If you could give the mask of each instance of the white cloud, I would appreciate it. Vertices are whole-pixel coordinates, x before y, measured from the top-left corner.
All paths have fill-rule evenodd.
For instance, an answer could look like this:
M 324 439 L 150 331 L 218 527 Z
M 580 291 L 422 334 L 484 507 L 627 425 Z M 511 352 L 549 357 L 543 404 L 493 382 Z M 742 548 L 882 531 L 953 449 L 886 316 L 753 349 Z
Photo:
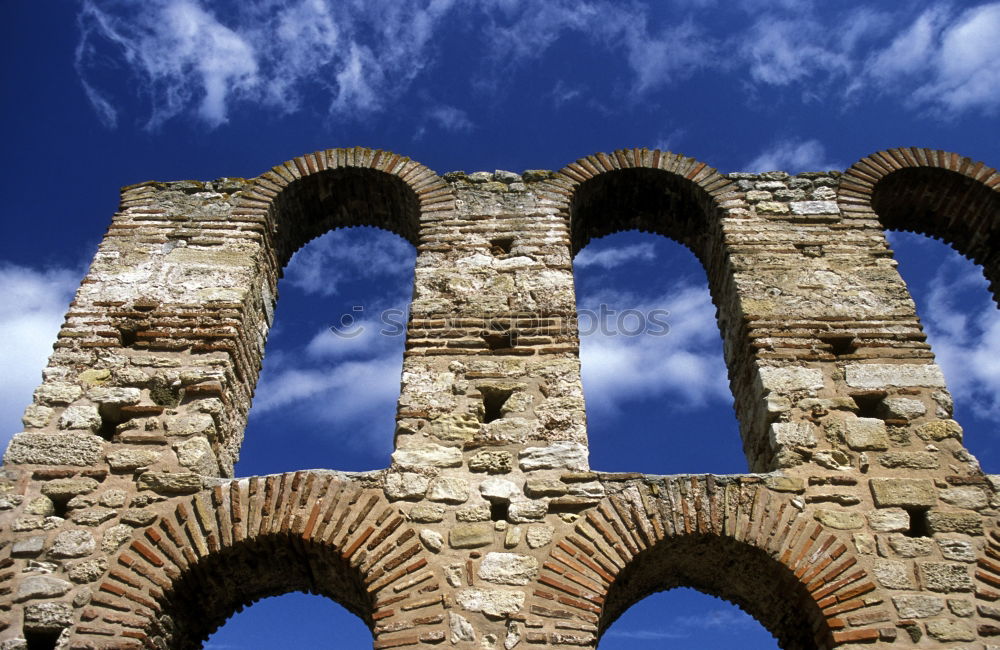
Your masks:
M 1000 313 L 987 290 L 987 282 L 978 267 L 953 251 L 949 252 L 931 280 L 924 295 L 917 295 L 929 341 L 958 405 L 969 409 L 975 416 L 993 421 L 1000 417 Z
M 710 403 L 732 402 L 724 361 L 722 357 L 720 336 L 707 286 L 679 283 L 672 291 L 654 300 L 635 303 L 634 311 L 627 313 L 619 306 L 629 304 L 629 297 L 619 295 L 613 303 L 601 300 L 600 295 L 582 297 L 580 301 L 581 351 L 581 367 L 588 409 L 613 413 L 620 411 L 632 400 L 657 396 L 672 397 L 679 408 L 697 408 Z M 640 321 L 640 313 L 650 329 L 648 334 L 632 335 Z M 616 310 L 609 316 L 600 318 L 602 301 Z M 665 334 L 659 324 L 665 322 L 669 328 Z M 599 316 L 594 318 L 585 315 L 584 310 Z M 595 326 L 603 319 L 605 327 Z
M 593 266 L 608 270 L 634 261 L 641 260 L 649 261 L 655 259 L 655 248 L 653 242 L 644 242 L 638 244 L 609 248 L 603 248 L 594 252 L 594 250 L 586 247 L 578 253 L 574 259 L 574 265 L 579 268 L 585 268 Z
M 80 14 L 81 39 L 76 52 L 76 64 L 84 79 L 88 96 L 107 125 L 113 125 L 118 117 L 112 101 L 87 80 L 89 73 L 105 61 L 98 41 L 118 52 L 140 79 L 142 91 L 148 95 L 153 109 L 148 125 L 154 127 L 177 114 L 192 103 L 196 103 L 199 116 L 212 127 L 227 121 L 227 103 L 232 95 L 248 91 L 258 84 L 256 50 L 244 37 L 222 24 L 194 0 L 155 0 L 143 4 L 131 20 L 104 10 L 91 0 L 86 0 Z
M 801 171 L 820 171 L 843 168 L 839 163 L 829 161 L 823 144 L 813 138 L 808 140 L 782 140 L 761 153 L 745 165 L 745 171 L 756 172 L 783 170 L 792 173 L 797 173 Z
M 387 0 L 348 3 L 329 0 L 249 0 L 226 14 L 214 13 L 197 0 L 153 0 L 143 3 L 101 3 L 85 0 L 79 15 L 80 37 L 75 59 L 85 90 L 99 116 L 111 127 L 116 123 L 124 84 L 120 83 L 122 65 L 136 77 L 139 92 L 148 100 L 150 115 L 147 126 L 151 128 L 192 108 L 209 127 L 225 123 L 233 101 L 246 100 L 271 106 L 285 113 L 302 109 L 304 92 L 319 89 L 327 98 L 329 110 L 339 117 L 356 117 L 382 108 L 405 89 L 431 59 L 433 36 L 443 15 L 452 7 L 452 0 L 404 3 Z M 100 82 L 111 78 L 115 85 Z
M 66 269 L 39 270 L 7 263 L 0 263 L 0 339 L 6 343 L 0 347 L 0 367 L 4 368 L 4 380 L 0 385 L 0 448 L 5 448 L 12 434 L 22 430 L 21 417 L 26 406 L 31 403 L 33 391 L 41 381 L 41 372 L 47 361 L 72 295 L 79 282 L 79 273 Z
M 429 119 L 434 122 L 442 129 L 449 132 L 469 132 L 476 126 L 464 110 L 452 106 L 444 105 L 439 105 L 431 108 L 428 112 Z
M 323 296 L 331 296 L 337 293 L 342 282 L 352 278 L 398 277 L 413 270 L 415 262 L 415 251 L 411 245 L 400 237 L 367 227 L 336 229 L 322 235 L 294 254 L 284 273 L 284 280 L 294 287 L 306 293 Z

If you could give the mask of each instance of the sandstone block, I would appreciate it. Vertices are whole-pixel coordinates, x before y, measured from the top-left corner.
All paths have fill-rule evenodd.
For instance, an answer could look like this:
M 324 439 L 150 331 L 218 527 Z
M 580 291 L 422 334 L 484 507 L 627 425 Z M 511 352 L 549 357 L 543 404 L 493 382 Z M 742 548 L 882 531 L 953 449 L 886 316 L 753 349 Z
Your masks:
M 954 642 L 975 641 L 976 635 L 967 622 L 958 620 L 948 619 L 930 620 L 926 625 L 928 635 L 940 642 Z
M 978 510 L 988 507 L 989 504 L 987 496 L 983 489 L 971 486 L 963 486 L 942 490 L 939 495 L 942 501 L 952 506 L 973 510 Z
M 539 566 L 537 559 L 531 556 L 504 552 L 491 552 L 486 554 L 478 569 L 478 576 L 488 582 L 516 586 L 528 584 L 537 574 Z
M 151 490 L 158 493 L 167 495 L 190 494 L 200 491 L 202 487 L 202 480 L 199 475 L 189 472 L 170 472 L 148 471 L 139 476 L 138 487 L 142 490 Z
M 908 530 L 910 526 L 910 516 L 906 511 L 900 508 L 887 508 L 868 512 L 869 525 L 873 530 L 881 532 L 904 532 Z
M 527 526 L 526 540 L 529 547 L 533 549 L 539 548 L 545 546 L 550 543 L 553 537 L 554 529 L 552 526 L 541 524 Z
M 921 507 L 932 506 L 936 503 L 937 491 L 932 481 L 927 479 L 877 478 L 870 480 L 870 486 L 876 506 L 881 507 L 890 507 L 894 506 L 907 507 Z
M 408 514 L 409 520 L 420 523 L 434 523 L 442 521 L 444 517 L 444 506 L 433 504 L 419 504 L 412 507 Z
M 891 598 L 901 618 L 924 618 L 936 616 L 944 610 L 945 603 L 943 598 L 937 596 L 925 595 L 898 595 Z
M 71 465 L 76 466 L 89 466 L 99 464 L 105 443 L 103 439 L 95 435 L 84 433 L 62 433 L 58 434 L 26 432 L 15 434 L 4 456 L 4 464 Z
M 828 527 L 843 530 L 849 530 L 861 528 L 864 524 L 864 515 L 860 513 L 834 509 L 817 509 L 813 516 L 824 525 Z
M 458 504 L 467 501 L 469 497 L 469 487 L 468 483 L 465 479 L 454 477 L 442 477 L 431 479 L 427 493 L 427 498 L 432 501 Z
M 481 496 L 488 501 L 495 502 L 508 502 L 522 496 L 521 489 L 514 483 L 505 479 L 495 478 L 491 478 L 481 482 L 479 488 Z
M 944 387 L 945 383 L 943 375 L 937 365 L 933 364 L 851 364 L 846 367 L 845 374 L 847 384 L 853 388 L 866 389 L 878 389 L 892 387 Z
M 457 525 L 450 529 L 449 534 L 449 545 L 453 548 L 475 548 L 488 545 L 493 542 L 493 527 L 485 523 L 470 523 L 472 524 Z
M 151 465 L 157 461 L 160 455 L 160 450 L 153 448 L 144 447 L 142 448 L 116 448 L 108 453 L 107 458 L 109 465 L 113 470 L 120 471 L 130 471 Z
M 846 420 L 844 424 L 845 440 L 847 444 L 851 449 L 859 451 L 868 450 L 884 450 L 888 448 L 889 442 L 887 431 L 884 421 L 874 418 L 855 418 Z
M 59 533 L 55 538 L 52 546 L 49 552 L 49 556 L 56 558 L 73 558 L 86 556 L 93 552 L 96 548 L 96 542 L 93 535 L 90 532 L 82 530 L 70 530 Z
M 967 566 L 962 564 L 926 562 L 919 565 L 924 584 L 930 591 L 950 593 L 955 592 L 967 592 L 972 591 L 973 585 Z
M 384 490 L 387 497 L 392 500 L 421 500 L 429 487 L 430 479 L 422 474 L 406 472 L 390 472 L 385 475 L 385 483 Z
M 510 522 L 517 523 L 522 523 L 540 520 L 547 514 L 548 506 L 544 501 L 524 501 L 511 503 L 508 509 L 508 516 Z
M 441 534 L 435 531 L 428 529 L 422 529 L 419 534 L 419 538 L 428 549 L 436 553 L 443 547 L 444 540 Z
M 86 494 L 91 492 L 97 488 L 99 484 L 96 480 L 86 477 L 77 477 L 73 478 L 55 479 L 42 484 L 41 493 L 56 501 L 61 502 L 67 501 L 74 496 L 81 494 Z
M 928 526 L 932 534 L 943 533 L 961 533 L 971 535 L 983 535 L 982 520 L 980 515 L 974 513 L 946 512 L 930 511 L 927 515 Z
M 525 599 L 525 593 L 518 591 L 511 591 L 488 589 L 464 589 L 457 592 L 456 599 L 459 605 L 467 611 L 480 612 L 491 618 L 505 618 L 517 613 L 522 609 Z
M 814 426 L 808 422 L 781 422 L 770 425 L 770 441 L 772 448 L 777 448 L 787 446 L 793 446 L 814 447 L 817 443 L 814 431 Z
M 886 468 L 895 469 L 937 469 L 940 464 L 938 454 L 934 452 L 907 452 L 898 451 L 883 453 L 879 458 L 879 464 Z
M 38 402 L 48 405 L 60 405 L 69 404 L 73 402 L 81 396 L 83 392 L 82 388 L 74 384 L 58 382 L 46 382 L 37 388 L 35 392 L 35 397 Z
M 587 457 L 588 453 L 587 449 L 584 445 L 574 442 L 556 442 L 544 447 L 529 447 L 521 450 L 519 454 L 519 466 L 524 471 L 533 471 L 543 469 L 567 469 L 577 471 L 582 471 L 588 469 Z
M 839 207 L 835 201 L 811 200 L 813 201 L 794 201 L 789 204 L 792 213 L 798 215 L 817 215 L 821 214 L 828 215 L 835 215 L 840 214 Z
M 938 538 L 937 542 L 940 548 L 942 555 L 945 559 L 962 562 L 974 562 L 976 559 L 976 552 L 971 542 L 963 539 Z
M 100 429 L 102 421 L 98 411 L 97 407 L 90 405 L 74 405 L 66 408 L 60 417 L 59 422 L 60 429 L 77 430 L 84 430 L 96 432 Z
M 39 633 L 57 634 L 72 623 L 72 609 L 69 604 L 56 602 L 45 602 L 43 603 L 34 603 L 27 606 L 24 611 L 24 630 Z
M 468 464 L 470 471 L 479 472 L 485 472 L 491 474 L 500 474 L 510 472 L 513 466 L 513 458 L 511 453 L 506 451 L 490 450 L 484 450 L 477 453 L 469 460 Z
M 392 455 L 393 462 L 397 465 L 403 467 L 456 467 L 461 465 L 463 460 L 461 450 L 455 447 L 449 447 L 433 444 L 410 447 L 396 450 Z
M 953 420 L 946 419 L 944 420 L 935 420 L 924 424 L 916 428 L 916 434 L 924 440 L 937 442 L 945 439 L 952 438 L 961 441 L 963 434 L 961 426 Z
M 918 400 L 900 397 L 887 397 L 880 401 L 879 407 L 880 415 L 886 418 L 912 420 L 923 416 L 926 412 L 926 408 L 924 404 Z
M 894 560 L 879 560 L 874 563 L 873 572 L 879 583 L 884 587 L 892 589 L 914 589 L 916 588 L 908 563 Z
M 814 391 L 822 389 L 824 385 L 822 371 L 818 369 L 794 366 L 778 367 L 767 366 L 759 368 L 759 380 L 766 392 L 785 394 L 798 391 Z

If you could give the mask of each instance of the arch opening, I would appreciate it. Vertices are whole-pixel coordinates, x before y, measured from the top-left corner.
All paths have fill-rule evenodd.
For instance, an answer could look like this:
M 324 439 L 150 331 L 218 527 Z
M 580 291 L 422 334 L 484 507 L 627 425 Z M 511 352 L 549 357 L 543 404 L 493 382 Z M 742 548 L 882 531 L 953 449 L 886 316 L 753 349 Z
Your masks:
M 790 650 L 832 647 L 832 636 L 821 611 L 804 586 L 791 571 L 762 550 L 727 537 L 699 534 L 664 538 L 654 546 L 637 554 L 618 576 L 608 591 L 605 605 L 599 624 L 599 633 L 603 636 L 611 624 L 633 605 L 651 594 L 680 587 L 687 587 L 731 602 L 758 621 L 778 642 L 779 647 Z
M 374 624 L 371 617 L 375 602 L 364 586 L 361 574 L 330 547 L 286 535 L 266 535 L 221 549 L 198 562 L 173 582 L 171 590 L 164 595 L 161 615 L 151 622 L 157 629 L 151 630 L 171 647 L 181 649 L 198 648 L 232 616 L 261 599 L 293 592 L 320 595 L 330 599 L 358 618 L 371 630 Z
M 886 233 L 901 276 L 907 284 L 937 363 L 944 373 L 951 394 L 940 393 L 940 401 L 926 416 L 956 419 L 964 429 L 963 444 L 989 473 L 1000 469 L 1000 443 L 996 442 L 995 423 L 1000 414 L 1000 378 L 995 367 L 995 360 L 1000 352 L 1000 311 L 984 280 L 981 267 L 944 243 L 918 233 L 893 231 Z
M 359 618 L 328 598 L 299 592 L 291 592 L 280 596 L 264 598 L 232 617 L 212 634 L 204 646 L 206 650 L 229 648 L 339 648 L 344 649 L 372 647 L 372 634 Z
M 693 182 L 660 169 L 631 168 L 607 172 L 583 182 L 577 188 L 570 205 L 571 235 L 574 256 L 592 239 L 624 230 L 637 230 L 665 235 L 689 248 L 705 264 L 710 226 L 711 198 Z
M 271 209 L 276 221 L 278 235 L 277 250 L 279 266 L 284 267 L 299 248 L 315 238 L 335 228 L 358 226 L 370 226 L 394 232 L 416 246 L 419 231 L 420 203 L 413 189 L 397 176 L 384 172 L 365 168 L 344 167 L 318 172 L 293 181 L 275 197 Z
M 393 232 L 368 227 L 335 229 L 315 239 L 295 253 L 278 285 L 280 299 L 265 349 L 257 393 L 251 411 L 236 474 L 246 476 L 321 467 L 348 470 L 373 470 L 389 465 L 404 350 L 407 304 L 414 287 L 415 248 Z M 289 439 L 289 430 L 295 430 L 294 440 Z
M 598 646 L 598 650 L 628 650 L 647 648 L 673 648 L 677 649 L 739 647 L 745 650 L 776 650 L 778 641 L 758 621 L 732 603 L 687 587 L 678 587 L 649 595 L 628 608 L 617 620 L 608 627 Z
M 665 237 L 632 231 L 612 234 L 590 242 L 576 257 L 574 266 L 581 351 L 581 368 L 593 466 L 606 471 L 642 471 L 648 473 L 743 473 L 748 469 L 739 434 L 716 315 L 704 269 L 686 247 Z
M 1000 306 L 1000 192 L 981 181 L 982 172 L 972 176 L 950 169 L 934 166 L 906 166 L 887 173 L 870 183 L 870 204 L 885 228 L 922 234 L 946 241 L 960 253 L 980 265 L 989 283 L 995 300 Z M 950 159 L 954 157 L 938 152 L 940 158 Z M 970 171 L 979 171 L 982 167 L 981 163 Z
M 621 237 L 632 237 L 627 246 L 634 251 L 645 244 L 665 258 L 661 260 L 650 254 L 649 265 L 634 275 L 629 286 L 613 293 L 633 296 L 646 290 L 642 316 L 646 325 L 657 300 L 669 299 L 675 305 L 673 318 L 667 317 L 667 331 L 640 338 L 617 337 L 617 348 L 631 342 L 636 363 L 651 381 L 673 386 L 674 400 L 655 399 L 621 412 L 641 416 L 658 409 L 662 420 L 689 437 L 692 430 L 713 429 L 712 440 L 731 434 L 734 449 L 739 449 L 737 428 L 745 441 L 753 438 L 747 420 L 738 413 L 747 407 L 737 405 L 736 428 L 731 420 L 733 392 L 724 385 L 733 387 L 734 365 L 748 355 L 740 341 L 739 320 L 728 276 L 721 229 L 722 211 L 704 185 L 725 189 L 727 180 L 691 160 L 691 171 L 684 175 L 655 166 L 611 169 L 579 182 L 569 203 L 570 229 L 578 286 L 578 305 L 600 310 L 607 300 L 588 305 L 586 273 L 581 272 L 581 261 L 607 259 L 605 247 Z M 671 471 L 744 472 L 748 466 L 747 442 L 743 443 L 744 454 L 733 453 L 720 463 L 704 447 L 696 469 L 677 456 L 659 455 L 661 460 L 673 457 Z M 582 341 L 584 385 L 589 413 L 594 402 L 594 390 L 586 391 L 594 383 L 596 340 Z M 643 454 L 628 469 L 663 473 L 665 467 L 648 467 L 657 455 Z M 596 270 L 594 284 L 606 283 L 617 275 L 613 268 Z M 690 417 L 678 422 L 679 405 L 705 407 L 698 412 L 688 409 Z M 669 166 L 670 155 L 652 152 L 650 159 Z M 600 466 L 600 441 L 590 440 L 595 462 Z M 621 317 L 638 306 L 615 302 Z M 632 231 L 657 234 L 665 237 L 644 239 Z M 586 248 L 592 240 L 609 236 L 593 248 Z M 590 420 L 591 431 L 600 430 L 599 420 Z M 668 345 L 653 345 L 642 352 L 643 341 Z M 667 377 L 651 372 L 658 364 Z M 632 154 L 634 161 L 646 158 L 646 154 Z M 604 355 L 605 366 L 613 360 L 613 355 Z M 659 290 L 659 296 L 648 293 L 653 287 Z M 641 387 L 649 395 L 648 384 Z M 648 423 L 639 429 L 649 431 Z

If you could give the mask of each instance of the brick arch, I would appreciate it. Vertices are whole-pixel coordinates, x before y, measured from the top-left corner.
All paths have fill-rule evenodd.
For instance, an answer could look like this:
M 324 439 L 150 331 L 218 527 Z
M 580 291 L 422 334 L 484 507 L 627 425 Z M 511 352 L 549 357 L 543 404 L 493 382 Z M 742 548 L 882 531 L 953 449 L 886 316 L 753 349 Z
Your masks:
M 705 475 L 628 480 L 608 487 L 610 495 L 578 520 L 572 532 L 556 542 L 542 566 L 530 610 L 548 621 L 549 643 L 594 646 L 613 621 L 631 605 L 656 591 L 686 586 L 732 601 L 752 615 L 778 639 L 783 648 L 829 648 L 846 641 L 879 639 L 879 630 L 863 626 L 865 618 L 855 615 L 880 601 L 864 597 L 877 587 L 857 561 L 850 538 L 835 530 L 827 530 L 792 501 L 794 495 L 769 489 L 766 482 L 788 480 L 775 477 L 724 477 Z M 848 614 L 859 626 L 849 628 Z
M 432 170 L 406 157 L 386 151 L 356 147 L 323 150 L 301 156 L 276 166 L 256 178 L 253 183 L 235 202 L 233 214 L 242 218 L 251 217 L 266 222 L 277 269 L 283 267 L 295 251 L 313 238 L 333 228 L 360 225 L 374 226 L 395 232 L 415 245 L 419 242 L 419 222 L 435 213 L 454 209 L 453 190 Z
M 334 472 L 303 471 L 231 481 L 177 501 L 172 513 L 137 531 L 109 560 L 109 568 L 71 633 L 77 642 L 99 645 L 114 634 L 119 647 L 145 647 L 196 648 L 232 614 L 262 597 L 300 591 L 326 595 L 360 617 L 372 629 L 375 641 L 391 648 L 411 638 L 434 641 L 443 640 L 443 604 L 437 575 L 430 569 L 421 544 L 397 507 L 388 503 L 380 489 L 369 489 Z
M 982 266 L 996 300 L 1000 305 L 1000 172 L 984 164 L 946 151 L 915 148 L 898 148 L 878 152 L 864 158 L 852 165 L 841 178 L 838 201 L 844 214 L 862 216 L 874 213 L 887 229 L 909 231 L 944 240 L 962 254 Z

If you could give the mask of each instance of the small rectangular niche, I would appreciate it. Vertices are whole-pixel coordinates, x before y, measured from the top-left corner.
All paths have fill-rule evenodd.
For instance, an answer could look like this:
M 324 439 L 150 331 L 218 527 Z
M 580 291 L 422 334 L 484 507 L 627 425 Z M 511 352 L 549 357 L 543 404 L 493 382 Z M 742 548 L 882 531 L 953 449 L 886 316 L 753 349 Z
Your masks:
M 909 537 L 930 537 L 931 533 L 928 518 L 928 508 L 911 507 L 913 508 L 905 508 L 909 516 L 909 529 L 903 533 Z
M 858 349 L 858 343 L 856 337 L 850 334 L 843 333 L 839 334 L 819 335 L 819 340 L 826 345 L 834 356 L 839 357 L 853 354 Z
M 492 502 L 490 506 L 491 521 L 509 521 L 509 502 Z
M 507 401 L 513 393 L 513 389 L 509 389 L 487 386 L 483 386 L 479 388 L 483 401 L 483 423 L 489 423 L 501 418 L 503 415 L 502 410 Z
M 500 257 L 510 254 L 513 245 L 514 239 L 513 237 L 498 237 L 490 240 L 490 251 L 493 256 Z
M 482 337 L 484 342 L 491 351 L 498 351 L 510 349 L 516 347 L 517 343 L 517 335 L 515 331 L 504 327 L 494 325 L 489 332 L 483 334 Z
M 881 405 L 882 401 L 888 394 L 884 391 L 869 391 L 861 393 L 852 393 L 851 396 L 858 407 L 857 416 L 865 418 L 882 418 L 881 411 Z
M 23 635 L 27 650 L 55 650 L 61 631 L 57 631 L 45 630 L 46 631 L 37 630 L 23 629 Z

